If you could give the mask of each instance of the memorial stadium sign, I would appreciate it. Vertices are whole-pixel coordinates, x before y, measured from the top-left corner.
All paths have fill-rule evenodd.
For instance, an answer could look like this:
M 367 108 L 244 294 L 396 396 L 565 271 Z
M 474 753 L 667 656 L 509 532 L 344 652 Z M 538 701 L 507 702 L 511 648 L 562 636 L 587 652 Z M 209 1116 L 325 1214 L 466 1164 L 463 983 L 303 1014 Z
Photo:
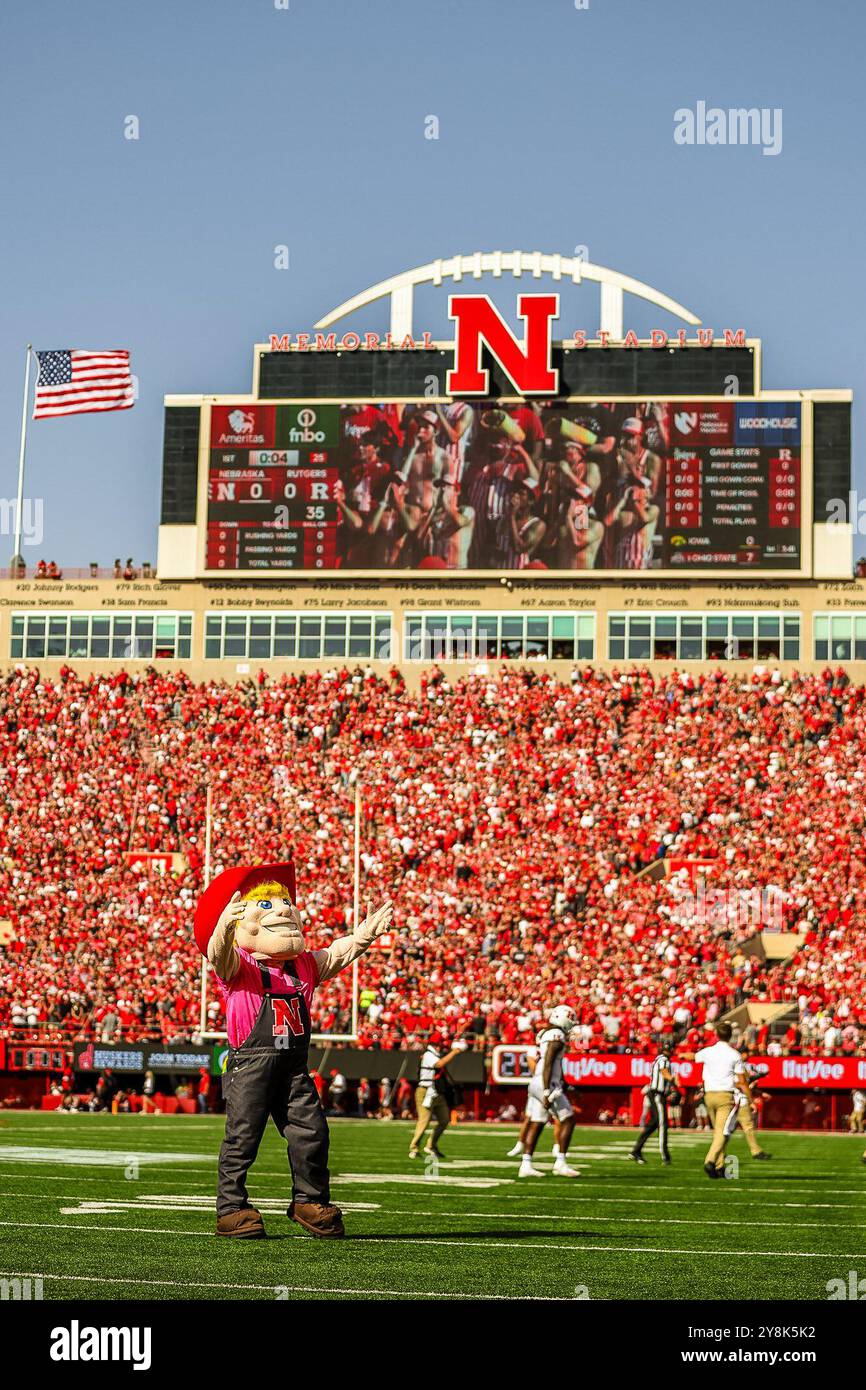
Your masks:
M 623 294 L 630 293 L 696 326 L 701 321 L 681 305 L 643 283 L 588 261 L 581 254 L 571 258 L 534 252 L 480 253 L 432 262 L 383 281 L 343 303 L 316 324 L 316 333 L 271 333 L 269 342 L 270 352 L 429 351 L 437 346 L 429 331 L 417 336 L 412 329 L 413 286 L 427 282 L 439 286 L 445 278 L 459 283 L 467 274 L 478 280 L 487 272 L 497 278 L 506 272 L 517 278 L 528 272 L 536 279 L 548 273 L 555 282 L 568 278 L 575 284 L 594 279 L 601 287 L 599 326 L 593 335 L 581 328 L 562 341 L 565 346 L 580 349 L 595 345 L 602 348 L 649 349 L 711 347 L 718 341 L 730 348 L 747 346 L 746 330 L 726 328 L 718 339 L 713 329 L 698 327 L 696 338 L 689 339 L 686 328 L 672 332 L 656 327 L 643 340 L 634 329 L 623 331 Z M 558 372 L 552 364 L 553 325 L 560 315 L 560 294 L 519 294 L 516 308 L 525 332 L 521 342 L 486 293 L 458 293 L 449 295 L 448 316 L 455 324 L 454 365 L 448 372 L 447 391 L 456 396 L 484 396 L 489 390 L 489 374 L 481 365 L 482 350 L 486 347 L 521 396 L 552 396 L 559 390 Z M 391 302 L 391 328 L 385 333 L 348 331 L 339 336 L 321 331 L 360 308 L 386 296 Z
M 268 346 L 272 352 L 395 351 L 432 351 L 437 345 L 429 331 L 416 337 L 409 333 L 397 342 L 389 331 L 385 333 L 350 331 L 339 337 L 334 333 L 270 333 Z M 725 328 L 718 333 L 712 328 L 697 329 L 695 337 L 689 337 L 686 330 L 677 330 L 674 334 L 655 327 L 643 339 L 631 328 L 618 340 L 605 330 L 600 328 L 591 333 L 585 329 L 575 329 L 571 336 L 561 339 L 563 346 L 580 349 L 591 346 L 642 349 L 712 347 L 719 343 L 727 347 L 746 347 L 748 339 L 747 330 Z M 521 296 L 519 303 L 523 304 L 526 300 L 545 296 Z M 485 295 L 472 298 L 486 299 Z

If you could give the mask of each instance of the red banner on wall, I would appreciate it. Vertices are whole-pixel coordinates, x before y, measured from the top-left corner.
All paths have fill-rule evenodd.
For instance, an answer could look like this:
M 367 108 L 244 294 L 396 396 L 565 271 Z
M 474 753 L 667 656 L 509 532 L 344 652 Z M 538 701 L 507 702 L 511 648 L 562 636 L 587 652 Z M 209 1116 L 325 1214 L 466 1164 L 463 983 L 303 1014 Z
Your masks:
M 826 1089 L 849 1090 L 859 1087 L 866 1089 L 866 1057 L 815 1057 L 793 1056 L 782 1057 L 752 1056 L 749 1063 L 757 1074 L 758 1084 L 769 1089 Z M 563 1070 L 567 1084 L 574 1086 L 641 1087 L 649 1082 L 653 1056 L 598 1053 L 594 1054 L 570 1054 L 563 1059 Z M 527 1054 L 533 1050 L 527 1045 L 501 1045 L 493 1048 L 492 1079 L 496 1084 L 526 1084 L 531 1074 L 526 1063 Z M 697 1061 L 673 1058 L 672 1069 L 682 1086 L 695 1089 L 701 1084 L 703 1068 Z
M 771 1089 L 802 1089 L 819 1088 L 850 1089 L 866 1085 L 866 1058 L 816 1057 L 753 1057 L 749 1061 L 757 1074 L 757 1083 Z M 563 1068 L 567 1081 L 572 1085 L 642 1086 L 649 1081 L 652 1063 L 652 1056 L 625 1056 L 618 1054 L 583 1054 L 565 1057 Z M 697 1061 L 673 1058 L 672 1070 L 679 1081 L 686 1087 L 696 1087 L 701 1084 L 703 1068 Z
M 153 852 L 131 851 L 126 853 L 124 857 L 127 863 L 133 868 L 140 866 L 154 869 L 164 876 L 172 871 L 173 852 Z

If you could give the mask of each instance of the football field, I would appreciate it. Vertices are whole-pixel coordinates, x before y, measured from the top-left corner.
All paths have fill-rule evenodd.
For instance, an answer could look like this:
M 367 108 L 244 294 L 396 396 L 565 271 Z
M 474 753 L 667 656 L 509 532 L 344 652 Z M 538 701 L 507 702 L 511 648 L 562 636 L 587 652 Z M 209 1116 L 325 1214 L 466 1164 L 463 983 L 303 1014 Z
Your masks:
M 452 1126 L 442 1143 L 446 1158 L 435 1172 L 407 1159 L 409 1125 L 339 1119 L 331 1124 L 332 1196 L 344 1208 L 348 1238 L 341 1242 L 314 1241 L 285 1217 L 288 1192 L 285 1146 L 271 1126 L 251 1176 L 250 1196 L 266 1218 L 267 1241 L 233 1241 L 215 1236 L 213 1199 L 222 1117 L 86 1116 L 7 1112 L 0 1117 L 0 1276 L 41 1278 L 44 1299 L 159 1299 L 435 1298 L 680 1299 L 783 1298 L 826 1300 L 828 1281 L 866 1272 L 866 1168 L 861 1163 L 862 1137 L 765 1133 L 772 1163 L 752 1161 L 741 1136 L 732 1141 L 733 1177 L 712 1183 L 701 1170 L 707 1136 L 674 1132 L 670 1168 L 652 1151 L 644 1168 L 627 1160 L 633 1130 L 578 1129 L 569 1158 L 582 1172 L 578 1179 L 551 1177 L 550 1132 L 542 1138 L 539 1156 L 544 1178 L 517 1180 L 517 1162 L 504 1156 L 515 1139 L 515 1126 Z

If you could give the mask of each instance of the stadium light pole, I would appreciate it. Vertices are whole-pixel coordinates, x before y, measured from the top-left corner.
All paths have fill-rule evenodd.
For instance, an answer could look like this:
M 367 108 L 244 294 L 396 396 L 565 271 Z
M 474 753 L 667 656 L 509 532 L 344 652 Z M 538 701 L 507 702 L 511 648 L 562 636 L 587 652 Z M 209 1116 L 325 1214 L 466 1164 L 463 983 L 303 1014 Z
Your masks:
M 20 553 L 22 525 L 24 477 L 25 467 L 30 371 L 32 351 L 32 345 L 28 344 L 26 350 L 25 380 L 23 397 L 21 430 L 19 454 L 18 484 L 15 520 L 15 537 L 13 559 L 13 565 L 17 572 L 21 558 Z

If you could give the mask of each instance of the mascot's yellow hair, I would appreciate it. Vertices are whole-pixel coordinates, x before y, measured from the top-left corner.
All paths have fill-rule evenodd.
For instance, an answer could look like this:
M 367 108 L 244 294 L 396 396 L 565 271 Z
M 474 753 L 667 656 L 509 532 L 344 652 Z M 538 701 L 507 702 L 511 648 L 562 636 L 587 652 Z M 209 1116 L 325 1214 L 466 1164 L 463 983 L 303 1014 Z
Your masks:
M 286 886 L 275 881 L 260 882 L 243 894 L 242 902 L 252 902 L 275 897 L 289 897 L 289 892 Z

